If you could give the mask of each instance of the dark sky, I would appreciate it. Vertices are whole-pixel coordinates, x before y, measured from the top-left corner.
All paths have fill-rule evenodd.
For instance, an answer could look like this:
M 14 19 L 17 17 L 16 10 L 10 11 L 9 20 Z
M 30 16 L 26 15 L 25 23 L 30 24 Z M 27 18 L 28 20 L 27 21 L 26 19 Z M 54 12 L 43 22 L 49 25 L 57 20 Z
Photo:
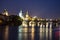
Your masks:
M 11 14 L 18 15 L 20 10 L 23 10 L 23 14 L 26 14 L 24 13 L 28 10 L 30 15 L 32 16 L 36 16 L 44 18 L 60 18 L 60 0 L 0 0 L 0 12 L 1 12 L 5 9 L 7 9 L 10 15 Z

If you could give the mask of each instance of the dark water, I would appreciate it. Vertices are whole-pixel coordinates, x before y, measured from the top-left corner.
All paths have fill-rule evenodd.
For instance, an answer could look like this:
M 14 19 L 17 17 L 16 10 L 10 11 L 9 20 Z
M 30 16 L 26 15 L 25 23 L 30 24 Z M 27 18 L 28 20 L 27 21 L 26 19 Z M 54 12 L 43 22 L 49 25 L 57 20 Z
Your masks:
M 29 27 L 31 26 L 27 27 L 23 27 L 22 25 L 18 26 L 4 25 L 6 26 L 0 26 L 0 40 L 60 40 L 59 37 L 60 39 L 60 27 L 56 27 L 53 25 L 54 26 L 50 28 L 43 26 L 43 28 L 41 24 L 41 27 L 35 26 Z

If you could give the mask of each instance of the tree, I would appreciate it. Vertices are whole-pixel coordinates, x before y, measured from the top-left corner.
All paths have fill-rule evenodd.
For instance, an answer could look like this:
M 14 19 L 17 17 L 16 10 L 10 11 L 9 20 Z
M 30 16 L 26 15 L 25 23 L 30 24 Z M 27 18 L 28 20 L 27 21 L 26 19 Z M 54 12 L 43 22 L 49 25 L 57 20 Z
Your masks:
M 11 15 L 9 18 L 10 22 L 14 24 L 15 25 L 21 25 L 22 24 L 22 20 L 19 16 L 15 15 Z

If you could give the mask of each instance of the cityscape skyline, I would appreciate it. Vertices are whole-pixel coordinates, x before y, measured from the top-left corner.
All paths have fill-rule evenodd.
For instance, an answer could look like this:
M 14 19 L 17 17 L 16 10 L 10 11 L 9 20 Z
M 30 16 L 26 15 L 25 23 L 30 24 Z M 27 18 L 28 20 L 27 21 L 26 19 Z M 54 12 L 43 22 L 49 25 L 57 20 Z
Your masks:
M 1 0 L 0 3 L 0 11 L 1 13 L 3 9 L 7 9 L 9 13 L 10 14 L 19 15 L 20 10 L 24 11 L 23 12 L 24 15 L 27 10 L 28 10 L 28 11 L 31 16 L 35 16 L 43 18 L 60 18 L 60 10 L 59 12 L 60 8 L 60 1 L 58 0 L 47 0 L 49 1 L 45 0 L 47 1 L 41 0 L 43 1 L 39 0 L 16 0 L 18 1 L 12 0 L 14 1 L 4 0 L 6 1 Z
M 32 16 L 29 14 L 28 10 L 26 11 L 24 15 L 23 12 L 21 9 L 18 15 L 15 15 L 15 16 L 18 16 L 24 20 L 26 16 L 27 18 L 37 18 L 37 19 L 45 19 L 45 20 L 49 20 L 52 19 L 53 20 L 59 19 L 60 20 L 59 18 L 50 18 L 50 19 L 49 18 L 42 18 L 42 17 L 38 17 L 38 16 Z M 0 13 L 1 15 L 5 15 L 5 16 L 11 16 L 12 14 L 10 15 L 7 9 L 5 9 Z M 14 14 L 13 15 L 14 15 Z
M 33 18 L 31 14 L 30 15 L 28 10 L 25 12 L 24 13 L 21 9 L 20 12 L 19 11 L 18 15 L 13 14 L 9 15 L 9 11 L 6 9 L 5 9 L 1 12 L 0 17 L 0 30 L 1 28 L 0 34 L 0 38 L 1 36 L 0 40 L 60 40 L 60 19 L 56 18 L 58 19 L 50 19 L 39 17 L 36 15 L 37 16 L 33 15 Z

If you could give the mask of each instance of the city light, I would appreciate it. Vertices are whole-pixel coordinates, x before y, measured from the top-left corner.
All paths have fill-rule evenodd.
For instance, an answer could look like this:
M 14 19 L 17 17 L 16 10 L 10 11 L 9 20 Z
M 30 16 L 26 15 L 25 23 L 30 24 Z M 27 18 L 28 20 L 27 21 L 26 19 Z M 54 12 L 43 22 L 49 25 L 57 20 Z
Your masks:
M 0 23 L 2 23 L 2 20 L 0 20 Z
M 23 20 L 25 18 L 23 16 L 22 9 L 19 13 L 19 18 L 20 16 Z
M 18 38 L 19 38 L 19 40 L 20 40 L 24 38 L 24 40 L 26 40 L 28 37 L 31 38 L 33 40 L 34 40 L 36 35 L 39 35 L 37 37 L 39 37 L 40 40 L 43 40 L 44 39 L 44 40 L 47 40 L 49 39 L 52 40 L 52 34 L 53 34 L 53 32 L 55 32 L 55 30 L 56 28 L 58 28 L 60 24 L 60 20 L 59 19 L 47 19 L 45 18 L 45 19 L 44 18 L 40 18 L 36 16 L 32 17 L 28 14 L 28 10 L 25 15 L 23 15 L 22 10 L 19 12 L 19 16 L 11 15 L 9 16 L 8 13 L 7 13 L 8 11 L 6 12 L 6 9 L 5 12 L 2 15 L 0 15 L 0 25 L 2 22 L 9 24 L 10 25 L 14 26 L 14 27 L 11 27 L 11 28 L 13 28 L 13 29 L 7 29 L 10 28 L 10 26 L 9 27 L 7 25 L 6 28 L 4 27 L 5 29 L 3 31 L 6 31 L 4 32 L 4 37 L 7 40 L 8 39 L 8 35 L 9 33 L 8 32 L 9 30 L 14 30 L 12 31 L 13 34 L 13 31 L 18 33 Z M 21 25 L 18 26 L 19 23 L 22 22 Z M 22 21 L 19 21 L 21 17 L 22 18 Z M 18 27 L 16 27 L 16 30 L 14 28 L 15 28 L 15 26 L 18 26 Z M 19 19 L 19 20 L 16 19 Z M 5 25 L 5 24 L 2 24 Z M 17 25 L 14 25 L 17 24 Z M 17 17 L 15 18 L 15 17 Z M 17 29 L 17 28 L 19 28 Z M 17 20 L 17 21 L 16 20 Z M 58 21 L 59 20 L 59 21 Z M 55 29 L 54 28 L 55 28 Z M 17 31 L 18 31 L 18 32 Z M 45 38 L 45 39 L 44 38 Z

